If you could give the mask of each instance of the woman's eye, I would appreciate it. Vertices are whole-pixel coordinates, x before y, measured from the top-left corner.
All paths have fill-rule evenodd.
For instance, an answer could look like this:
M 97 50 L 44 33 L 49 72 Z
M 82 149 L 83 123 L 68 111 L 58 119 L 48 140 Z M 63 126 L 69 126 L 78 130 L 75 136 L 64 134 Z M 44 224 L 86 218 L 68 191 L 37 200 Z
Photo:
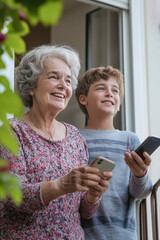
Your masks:
M 48 78 L 51 79 L 57 79 L 57 76 L 56 75 L 52 75 Z
M 66 79 L 66 83 L 70 85 L 71 83 L 71 79 Z

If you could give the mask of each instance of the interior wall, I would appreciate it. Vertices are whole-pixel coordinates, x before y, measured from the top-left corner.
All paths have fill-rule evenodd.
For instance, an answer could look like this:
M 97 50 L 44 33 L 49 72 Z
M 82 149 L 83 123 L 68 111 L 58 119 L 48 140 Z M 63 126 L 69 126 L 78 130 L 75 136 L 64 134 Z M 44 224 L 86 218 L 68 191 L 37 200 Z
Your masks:
M 64 9 L 63 15 L 60 20 L 57 26 L 53 26 L 51 30 L 51 41 L 52 43 L 61 44 L 66 44 L 71 46 L 77 50 L 80 54 L 81 64 L 81 68 L 80 75 L 84 73 L 85 71 L 85 34 L 86 24 L 85 19 L 86 13 L 96 8 L 93 6 L 86 4 L 78 2 L 77 1 L 75 6 L 75 3 L 74 3 L 72 8 L 67 8 L 66 10 Z M 85 116 L 81 111 L 79 107 L 78 103 L 75 97 L 74 92 L 73 95 L 67 107 L 67 109 L 60 113 L 57 118 L 58 120 L 67 122 L 72 124 L 79 128 L 83 128 L 85 125 Z M 67 0 L 63 2 L 65 2 L 67 6 L 67 2 L 71 2 Z M 74 2 L 76 1 L 74 0 L 71 1 Z
M 29 25 L 30 31 L 30 33 L 23 37 L 24 40 L 26 44 L 26 49 L 27 51 L 30 50 L 35 47 L 45 44 L 50 44 L 50 37 L 51 27 L 45 27 L 41 24 L 39 23 L 38 25 L 34 26 Z M 21 58 L 21 55 L 16 55 L 15 60 L 15 64 L 16 66 L 19 62 Z M 24 106 L 24 112 L 25 114 L 28 110 L 28 108 Z
M 159 105 L 160 101 L 160 76 L 159 72 L 160 66 L 160 2 L 159 0 L 155 0 L 153 5 L 153 0 L 147 0 L 146 2 L 145 0 L 146 20 L 146 28 L 147 50 L 147 63 L 148 85 L 148 99 L 149 117 L 148 115 L 149 121 L 149 134 L 160 138 L 160 109 Z M 152 155 L 151 174 L 152 179 L 154 184 L 160 177 L 160 146 Z
M 25 36 L 24 38 L 26 45 L 27 50 L 29 50 L 33 48 L 34 47 L 36 47 L 43 44 L 49 44 L 50 42 L 50 35 L 51 27 L 46 27 L 45 25 L 45 27 L 41 24 L 40 23 L 36 26 L 30 26 L 30 33 Z

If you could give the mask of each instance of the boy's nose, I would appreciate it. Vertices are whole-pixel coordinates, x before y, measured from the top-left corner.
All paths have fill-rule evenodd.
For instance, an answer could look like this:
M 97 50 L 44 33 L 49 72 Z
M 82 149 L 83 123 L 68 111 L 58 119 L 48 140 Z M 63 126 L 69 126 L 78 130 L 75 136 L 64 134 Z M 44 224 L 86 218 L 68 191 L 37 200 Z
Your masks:
M 106 96 L 112 97 L 113 95 L 111 90 L 109 89 L 107 89 L 106 92 Z

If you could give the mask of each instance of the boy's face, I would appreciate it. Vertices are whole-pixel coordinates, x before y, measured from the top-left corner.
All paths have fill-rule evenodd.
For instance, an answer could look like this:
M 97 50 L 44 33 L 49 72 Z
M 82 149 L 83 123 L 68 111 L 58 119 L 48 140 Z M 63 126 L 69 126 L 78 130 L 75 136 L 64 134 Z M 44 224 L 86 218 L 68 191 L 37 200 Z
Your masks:
M 120 103 L 119 86 L 115 78 L 110 77 L 108 80 L 105 80 L 101 79 L 93 83 L 90 87 L 87 96 L 82 95 L 80 98 L 81 104 L 85 105 L 89 115 L 89 119 L 93 114 L 93 116 L 98 114 L 100 115 L 104 114 L 111 117 L 114 117 L 119 109 L 120 107 Z

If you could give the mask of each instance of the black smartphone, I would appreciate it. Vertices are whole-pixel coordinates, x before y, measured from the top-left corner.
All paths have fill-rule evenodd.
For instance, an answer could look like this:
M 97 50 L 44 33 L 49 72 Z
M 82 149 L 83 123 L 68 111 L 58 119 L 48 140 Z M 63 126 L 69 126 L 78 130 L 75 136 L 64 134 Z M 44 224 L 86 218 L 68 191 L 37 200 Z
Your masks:
M 152 136 L 150 136 L 146 138 L 135 151 L 144 161 L 143 152 L 147 152 L 150 156 L 160 145 L 160 138 Z

